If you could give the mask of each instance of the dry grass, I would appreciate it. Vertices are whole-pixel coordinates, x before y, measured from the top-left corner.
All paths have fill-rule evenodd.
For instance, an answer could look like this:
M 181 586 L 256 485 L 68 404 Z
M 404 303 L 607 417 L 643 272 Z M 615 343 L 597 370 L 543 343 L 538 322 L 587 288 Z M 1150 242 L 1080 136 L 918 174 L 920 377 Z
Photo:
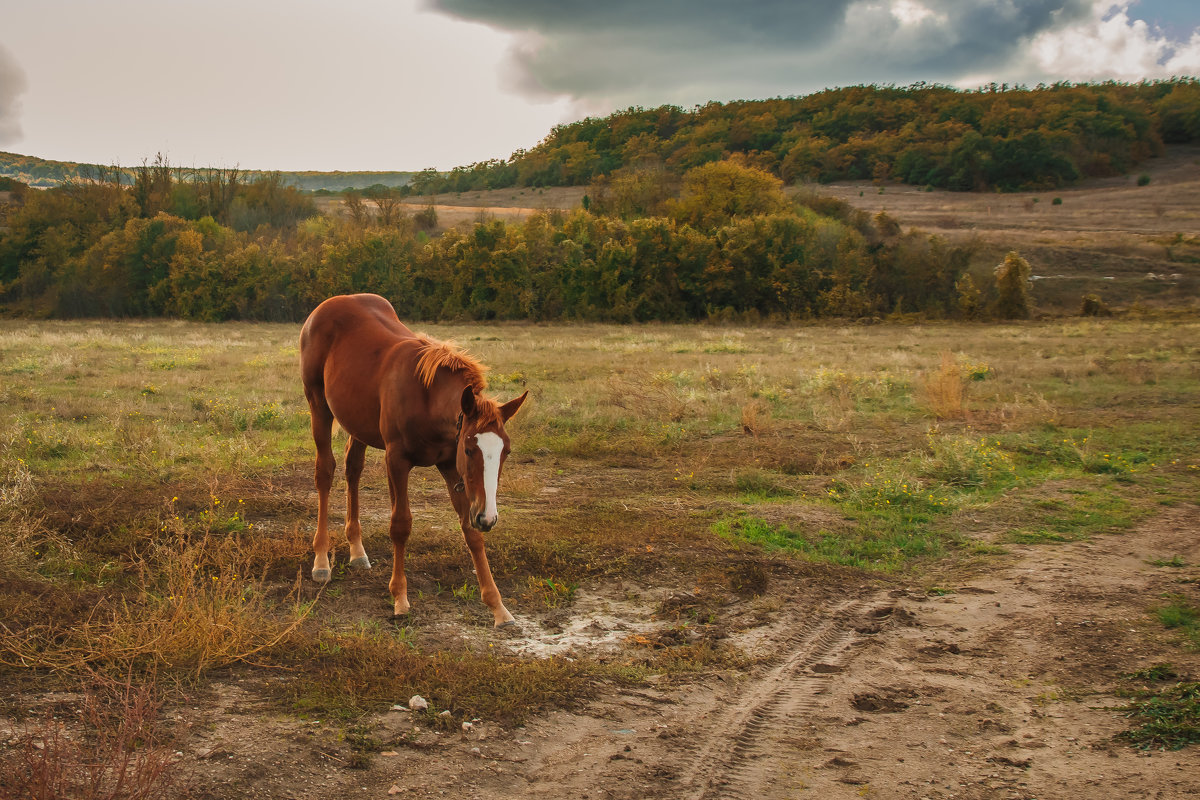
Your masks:
M 135 563 L 135 588 L 121 596 L 104 596 L 82 619 L 35 622 L 12 629 L 5 625 L 0 632 L 0 664 L 20 669 L 46 669 L 76 674 L 85 670 L 98 670 L 109 674 L 164 669 L 175 673 L 198 675 L 215 667 L 247 661 L 288 641 L 311 611 L 314 604 L 299 602 L 299 575 L 292 593 L 281 602 L 270 598 L 261 546 L 247 545 L 239 537 L 217 538 L 206 535 L 192 542 L 179 534 L 154 541 Z
M 1091 499 L 1120 484 L 1110 521 L 1196 488 L 1196 321 L 1114 318 L 988 326 L 912 325 L 782 327 L 429 325 L 430 335 L 459 342 L 492 368 L 492 393 L 505 400 L 529 388 L 530 400 L 508 427 L 515 447 L 501 483 L 501 525 L 487 535 L 490 562 L 511 609 L 536 620 L 571 613 L 576 594 L 629 583 L 756 594 L 772 570 L 803 570 L 808 590 L 845 586 L 857 569 L 915 571 L 963 548 L 980 526 L 1007 526 L 996 539 L 1044 514 L 1048 531 L 1082 525 L 1072 494 L 1040 507 L 1042 484 L 1065 476 Z M 0 323 L 0 605 L 0 682 L 10 686 L 28 676 L 63 687 L 89 674 L 156 676 L 163 686 L 194 685 L 220 667 L 250 678 L 269 668 L 289 676 L 269 691 L 300 712 L 355 714 L 418 692 L 455 713 L 506 719 L 583 697 L 611 664 L 502 659 L 488 655 L 490 616 L 474 596 L 471 563 L 439 475 L 422 469 L 412 475 L 414 529 L 407 562 L 414 615 L 400 628 L 388 619 L 387 489 L 378 452 L 369 454 L 363 481 L 363 538 L 376 570 L 347 573 L 340 489 L 334 496 L 335 581 L 321 594 L 306 580 L 315 502 L 308 417 L 296 373 L 295 325 Z M 633 678 L 648 669 L 688 672 L 738 663 L 738 655 L 696 640 L 659 638 L 614 662 Z M 762 547 L 797 545 L 813 564 L 764 558 Z M 1089 438 L 1086 460 L 1060 440 Z M 726 613 L 716 601 L 695 613 Z M 747 530 L 766 544 L 746 543 Z
M 940 419 L 962 419 L 966 417 L 967 411 L 965 404 L 966 396 L 966 382 L 962 369 L 953 355 L 948 352 L 943 352 L 940 357 L 940 365 L 936 371 L 929 374 L 924 378 L 923 383 L 927 404 L 935 416 Z

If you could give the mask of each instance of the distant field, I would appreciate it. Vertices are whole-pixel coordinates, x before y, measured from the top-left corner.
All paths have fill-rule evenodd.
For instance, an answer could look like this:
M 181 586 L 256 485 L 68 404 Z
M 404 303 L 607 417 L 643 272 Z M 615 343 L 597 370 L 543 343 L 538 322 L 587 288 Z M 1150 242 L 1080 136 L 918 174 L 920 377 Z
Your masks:
M 956 193 L 891 184 L 881 187 L 868 182 L 831 184 L 800 189 L 841 198 L 871 213 L 886 211 L 904 224 L 957 240 L 975 237 L 1000 256 L 1005 249 L 1017 249 L 1029 260 L 1038 279 L 1034 295 L 1042 302 L 1064 302 L 1094 291 L 1110 302 L 1125 303 L 1133 297 L 1179 305 L 1194 305 L 1200 296 L 1200 147 L 1170 147 L 1166 156 L 1145 162 L 1137 172 L 1118 178 L 1087 181 L 1075 187 L 1051 191 L 1004 194 Z

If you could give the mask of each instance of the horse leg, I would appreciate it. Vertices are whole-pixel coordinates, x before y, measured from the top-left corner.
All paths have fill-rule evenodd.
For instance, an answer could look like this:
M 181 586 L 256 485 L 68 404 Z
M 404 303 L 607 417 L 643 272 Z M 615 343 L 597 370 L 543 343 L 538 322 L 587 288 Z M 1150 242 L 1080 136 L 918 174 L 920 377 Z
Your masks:
M 394 616 L 406 615 L 410 608 L 407 596 L 407 587 L 404 569 L 406 544 L 411 533 L 412 519 L 408 496 L 408 480 L 412 466 L 397 448 L 388 447 L 385 453 L 385 463 L 392 505 L 389 532 L 393 545 L 394 555 L 392 575 L 389 584 L 389 589 L 394 601 Z
M 351 558 L 349 564 L 350 568 L 371 569 L 371 564 L 362 544 L 362 534 L 359 519 L 359 482 L 364 466 L 366 444 L 349 436 L 345 453 L 345 466 L 347 486 L 347 514 L 345 532 L 349 545 Z
M 466 544 L 471 554 L 480 589 L 481 598 L 493 613 L 495 628 L 516 624 L 514 618 L 504 605 L 492 575 L 486 553 L 483 533 L 471 525 L 469 504 L 464 493 L 457 491 L 454 487 L 461 481 L 455 467 L 438 467 L 446 483 L 452 503 L 459 517 Z
M 314 558 L 312 577 L 316 583 L 327 583 L 331 576 L 329 555 L 330 547 L 328 527 L 329 496 L 336 465 L 331 446 L 333 415 L 320 390 L 309 390 L 305 387 L 310 409 L 312 433 L 316 447 L 315 482 L 319 497 L 317 527 L 313 540 Z

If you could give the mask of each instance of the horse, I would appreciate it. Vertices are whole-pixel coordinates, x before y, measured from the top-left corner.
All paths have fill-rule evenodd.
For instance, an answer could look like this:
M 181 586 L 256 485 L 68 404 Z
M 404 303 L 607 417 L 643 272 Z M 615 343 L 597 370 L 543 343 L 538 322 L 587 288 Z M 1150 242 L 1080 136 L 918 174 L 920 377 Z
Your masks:
M 391 303 L 376 294 L 331 296 L 308 316 L 300 335 L 300 367 L 316 450 L 315 481 L 319 499 L 312 579 L 319 584 L 330 581 L 328 510 L 335 461 L 330 441 L 335 420 L 349 436 L 345 452 L 347 507 L 345 530 L 353 569 L 370 569 L 359 521 L 358 488 L 367 446 L 383 450 L 391 503 L 389 533 L 395 554 L 389 588 L 397 618 L 410 611 L 404 567 L 406 545 L 413 526 L 408 494 L 409 474 L 414 467 L 435 466 L 444 479 L 476 571 L 482 601 L 491 609 L 497 628 L 516 624 L 499 593 L 488 563 L 483 536 L 498 522 L 497 494 L 500 475 L 512 445 L 504 427 L 523 404 L 529 392 L 502 404 L 484 395 L 486 367 L 455 345 L 417 334 L 401 323 Z

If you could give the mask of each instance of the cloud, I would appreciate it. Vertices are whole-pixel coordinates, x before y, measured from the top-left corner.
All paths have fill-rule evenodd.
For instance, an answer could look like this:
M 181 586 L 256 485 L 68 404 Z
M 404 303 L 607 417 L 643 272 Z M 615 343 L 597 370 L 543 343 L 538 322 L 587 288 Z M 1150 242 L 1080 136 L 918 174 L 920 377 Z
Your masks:
M 765 0 L 736 4 L 721 0 L 612 0 L 425 0 L 432 10 L 499 28 L 516 35 L 509 63 L 510 81 L 525 93 L 572 97 L 581 104 L 610 109 L 624 105 L 691 104 L 711 100 L 802 94 L 830 86 L 866 83 L 951 82 L 969 73 L 1003 68 L 1039 35 L 1060 31 L 1091 19 L 1092 0 Z
M 1093 4 L 1089 18 L 1076 25 L 1039 35 L 1033 39 L 1030 49 L 1032 73 L 1037 76 L 1076 81 L 1107 80 L 1132 81 L 1200 74 L 1200 28 L 1193 30 L 1187 40 L 1174 39 L 1163 30 L 1130 16 L 1130 7 L 1136 4 L 1128 0 L 1116 3 L 1103 0 Z
M 21 109 L 20 98 L 27 88 L 25 73 L 3 45 L 0 45 L 0 145 L 7 145 L 22 139 L 22 131 L 20 123 L 20 115 Z

